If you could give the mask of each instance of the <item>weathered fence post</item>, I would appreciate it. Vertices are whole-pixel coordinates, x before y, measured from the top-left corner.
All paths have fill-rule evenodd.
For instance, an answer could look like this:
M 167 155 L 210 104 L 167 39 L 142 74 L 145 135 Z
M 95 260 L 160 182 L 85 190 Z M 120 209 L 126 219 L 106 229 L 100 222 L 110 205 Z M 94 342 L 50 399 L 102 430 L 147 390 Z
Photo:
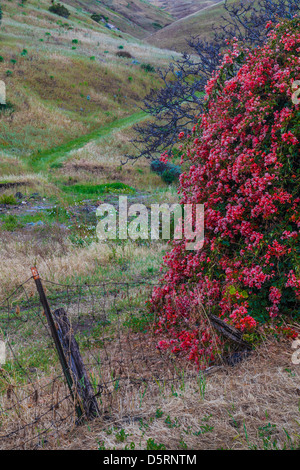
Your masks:
M 72 398 L 75 404 L 78 418 L 82 418 L 84 413 L 88 419 L 99 415 L 99 411 L 96 399 L 81 357 L 77 343 L 72 333 L 69 321 L 63 309 L 59 309 L 54 312 L 56 323 L 53 318 L 50 309 L 37 269 L 34 266 L 31 270 L 48 323 L 63 370 Z
M 99 411 L 97 402 L 93 388 L 91 384 L 81 356 L 77 342 L 74 337 L 69 320 L 64 309 L 61 308 L 54 311 L 54 316 L 57 326 L 57 330 L 70 368 L 72 372 L 72 376 L 75 383 L 75 386 L 81 400 L 85 414 L 89 419 L 99 415 Z

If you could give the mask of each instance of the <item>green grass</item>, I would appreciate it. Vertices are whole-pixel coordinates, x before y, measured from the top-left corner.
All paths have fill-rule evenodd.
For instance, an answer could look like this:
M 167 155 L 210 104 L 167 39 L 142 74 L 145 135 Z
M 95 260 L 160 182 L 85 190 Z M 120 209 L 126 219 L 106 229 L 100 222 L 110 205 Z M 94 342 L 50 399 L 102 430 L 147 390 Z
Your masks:
M 15 382 L 19 385 L 23 383 L 27 383 L 28 379 L 28 369 L 32 368 L 41 373 L 48 374 L 52 364 L 52 366 L 58 363 L 57 357 L 56 353 L 53 348 L 47 348 L 45 344 L 43 347 L 39 347 L 35 344 L 27 347 L 23 347 L 21 352 L 18 355 L 18 361 L 7 361 L 2 367 L 7 373 L 11 373 L 13 375 Z M 1 391 L 1 383 L 0 381 L 0 393 Z
M 31 223 L 35 224 L 38 222 L 43 222 L 43 225 L 50 225 L 54 222 L 62 224 L 68 224 L 70 217 L 67 211 L 61 208 L 54 208 L 54 209 L 42 211 L 33 214 L 29 213 L 25 214 L 17 215 L 8 214 L 10 215 L 0 214 L 0 222 L 3 222 L 0 226 L 1 230 L 11 231 L 15 231 L 22 228 L 26 225 Z
M 16 216 L 9 214 L 11 215 L 5 215 L 2 219 L 3 222 L 1 226 L 0 227 L 1 230 L 9 231 L 13 232 L 18 229 L 23 227 L 23 225 L 20 221 Z
M 119 193 L 123 194 L 134 193 L 135 189 L 123 183 L 119 182 L 103 184 L 98 185 L 86 184 L 77 184 L 70 186 L 64 186 L 63 189 L 64 191 L 78 194 L 83 195 L 93 196 L 97 196 L 110 193 Z
M 29 165 L 34 171 L 45 171 L 49 166 L 58 165 L 62 163 L 70 151 L 72 151 L 81 148 L 86 144 L 93 140 L 97 141 L 98 140 L 109 135 L 112 131 L 124 129 L 131 126 L 136 123 L 148 118 L 147 114 L 143 112 L 138 112 L 128 117 L 120 119 L 106 126 L 61 145 L 49 150 L 37 153 L 30 158 Z
M 8 195 L 4 194 L 0 196 L 0 204 L 10 205 L 14 205 L 18 203 L 13 195 Z

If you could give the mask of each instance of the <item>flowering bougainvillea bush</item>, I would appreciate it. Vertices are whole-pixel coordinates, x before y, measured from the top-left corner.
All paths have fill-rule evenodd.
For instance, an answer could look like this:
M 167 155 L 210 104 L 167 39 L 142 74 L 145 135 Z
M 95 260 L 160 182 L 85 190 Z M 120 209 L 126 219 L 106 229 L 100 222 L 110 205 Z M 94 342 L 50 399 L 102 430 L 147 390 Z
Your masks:
M 248 335 L 257 330 L 264 324 L 270 323 L 283 332 L 294 335 L 284 324 L 299 318 L 300 283 L 299 242 L 300 214 L 300 157 L 299 153 L 300 131 L 300 106 L 293 85 L 300 77 L 300 20 L 296 18 L 274 25 L 268 23 L 268 41 L 263 47 L 252 50 L 241 47 L 237 42 L 233 42 L 225 54 L 221 65 L 206 87 L 206 111 L 200 118 L 190 137 L 182 135 L 182 162 L 188 162 L 189 169 L 180 176 L 181 203 L 205 204 L 205 241 L 202 250 L 186 251 L 185 240 L 172 240 L 172 249 L 164 259 L 168 269 L 160 287 L 155 289 L 151 301 L 151 307 L 158 315 L 157 333 L 163 338 L 157 346 L 162 349 L 169 348 L 175 353 L 185 353 L 190 360 L 200 364 L 212 361 L 221 346 L 221 340 L 212 334 L 205 311 L 216 315 Z

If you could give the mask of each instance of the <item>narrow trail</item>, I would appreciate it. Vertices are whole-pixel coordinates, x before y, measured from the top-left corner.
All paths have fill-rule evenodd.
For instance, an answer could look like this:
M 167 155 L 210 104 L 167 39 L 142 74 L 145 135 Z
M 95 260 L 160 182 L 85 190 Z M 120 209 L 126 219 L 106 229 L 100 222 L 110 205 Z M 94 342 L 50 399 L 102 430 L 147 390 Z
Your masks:
M 148 114 L 142 111 L 140 111 L 129 116 L 118 120 L 84 135 L 59 146 L 35 154 L 30 157 L 28 164 L 31 170 L 39 172 L 47 170 L 50 165 L 63 161 L 71 151 L 78 150 L 93 141 L 97 141 L 107 136 L 115 131 L 121 130 L 129 127 L 148 118 Z
M 91 142 L 96 142 L 116 131 L 128 128 L 137 123 L 149 118 L 148 114 L 140 111 L 102 127 L 59 146 L 37 153 L 27 159 L 28 170 L 35 173 L 41 173 L 46 172 L 52 164 L 62 162 L 69 157 L 70 153 L 75 150 L 79 150 Z M 29 213 L 34 214 L 53 208 L 53 204 L 49 205 L 48 202 L 32 200 L 27 198 L 23 198 L 22 202 L 14 206 L 10 207 L 10 214 L 21 216 Z M 134 201 L 150 197 L 150 194 L 139 193 L 128 197 Z M 93 201 L 86 200 L 86 207 L 94 212 L 96 208 Z M 0 208 L 0 213 L 6 209 Z

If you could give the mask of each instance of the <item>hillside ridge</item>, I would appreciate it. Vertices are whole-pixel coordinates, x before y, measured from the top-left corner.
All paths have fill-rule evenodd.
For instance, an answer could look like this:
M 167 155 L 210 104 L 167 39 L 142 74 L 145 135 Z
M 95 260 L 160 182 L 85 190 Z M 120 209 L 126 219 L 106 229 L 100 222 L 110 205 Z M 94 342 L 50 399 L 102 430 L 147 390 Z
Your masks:
M 224 9 L 224 0 L 208 6 L 174 22 L 161 30 L 153 33 L 146 38 L 146 42 L 154 46 L 179 52 L 183 52 L 188 50 L 187 40 L 191 37 L 201 37 L 207 39 L 213 36 L 213 26 L 218 24 L 223 16 L 226 17 L 226 12 Z
M 157 7 L 165 11 L 170 13 L 171 15 L 177 19 L 181 19 L 199 11 L 209 6 L 213 6 L 215 4 L 220 2 L 222 0 L 161 0 L 148 0 L 148 2 Z

